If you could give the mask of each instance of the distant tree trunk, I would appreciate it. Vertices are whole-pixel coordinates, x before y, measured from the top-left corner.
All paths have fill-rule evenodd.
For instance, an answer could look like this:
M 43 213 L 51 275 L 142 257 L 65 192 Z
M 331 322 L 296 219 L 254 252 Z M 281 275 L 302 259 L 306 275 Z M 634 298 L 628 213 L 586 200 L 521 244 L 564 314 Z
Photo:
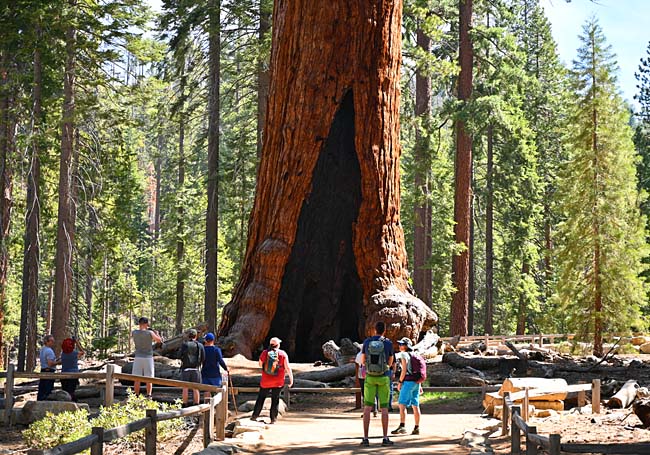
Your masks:
M 468 323 L 469 250 L 471 186 L 472 140 L 463 120 L 456 120 L 456 127 L 455 196 L 454 215 L 455 225 L 454 230 L 456 243 L 463 245 L 465 248 L 461 253 L 454 256 L 452 265 L 453 281 L 456 291 L 453 296 L 451 312 L 451 335 L 467 335 Z M 469 101 L 472 91 L 473 51 L 472 41 L 469 33 L 472 17 L 472 0 L 459 0 L 459 57 L 460 69 L 458 85 L 458 98 L 462 101 Z
M 75 208 L 73 202 L 73 163 L 75 159 L 74 145 L 75 109 L 74 87 L 76 64 L 75 54 L 76 48 L 76 28 L 72 25 L 68 25 L 66 32 L 66 57 L 64 83 L 64 92 L 59 181 L 58 194 L 59 199 L 58 210 L 58 220 L 55 261 L 54 300 L 52 319 L 52 333 L 58 342 L 69 336 L 71 294 L 73 283 L 73 275 L 72 260 L 75 242 Z M 76 7 L 76 0 L 68 0 L 72 12 Z M 56 352 L 60 352 L 60 343 L 56 344 Z
M 161 194 L 162 172 L 162 159 L 159 155 L 155 160 L 154 165 L 156 186 L 155 191 L 154 225 L 154 231 L 153 236 L 156 241 L 160 239 L 160 233 L 161 213 L 160 208 L 161 204 L 160 201 Z M 159 143 L 158 152 L 162 154 L 162 142 L 165 139 L 160 134 L 158 139 Z
M 593 283 L 595 291 L 594 294 L 594 337 L 593 356 L 602 357 L 604 353 L 603 348 L 603 319 L 602 315 L 603 305 L 602 298 L 600 236 L 600 218 L 599 220 L 600 209 L 598 205 L 598 198 L 595 197 L 593 211 L 593 228 L 595 241 L 593 259 Z M 594 183 L 594 195 L 602 191 L 600 187 L 600 175 L 598 159 L 598 132 L 599 122 L 596 104 L 594 101 L 592 111 L 592 140 Z M 595 62 L 596 62 L 595 51 L 596 44 L 592 41 L 592 60 L 594 67 L 592 70 L 592 91 L 596 94 L 597 86 Z
M 14 150 L 14 134 L 16 126 L 16 120 L 13 111 L 14 100 L 8 74 L 8 55 L 3 51 L 0 55 L 0 192 L 0 317 L 0 359 L 4 359 L 4 353 L 5 345 L 4 334 L 6 303 L 6 292 L 9 262 L 9 250 L 8 241 L 10 230 L 10 223 L 12 204 L 12 188 L 13 184 L 10 158 Z
M 179 200 L 177 202 L 177 242 L 176 255 L 177 269 L 175 330 L 177 334 L 183 332 L 183 316 L 185 303 L 184 296 L 185 278 L 186 280 L 184 258 L 184 236 L 183 232 L 184 228 L 184 198 L 182 198 L 184 188 L 185 176 L 184 142 L 186 114 L 184 110 L 185 108 L 185 90 L 186 84 L 185 63 L 183 60 L 180 88 L 181 105 L 179 109 L 179 119 L 178 172 L 178 186 L 177 191 Z
M 494 275 L 494 255 L 493 232 L 494 223 L 493 202 L 493 125 L 489 123 L 487 134 L 487 158 L 486 181 L 486 239 L 485 243 L 486 253 L 486 273 L 485 321 L 484 324 L 486 334 L 493 334 L 493 317 L 494 307 L 493 303 Z
M 475 208 L 474 210 L 475 198 L 472 193 L 470 203 L 470 236 L 469 249 L 468 294 L 468 335 L 470 336 L 474 335 L 475 297 L 475 268 L 474 261 L 475 235 L 474 222 Z M 473 169 L 471 170 L 472 176 L 471 180 L 473 188 L 474 181 L 473 178 Z
M 430 171 L 430 158 L 429 141 L 426 134 L 422 134 L 422 128 L 426 128 L 429 124 L 431 97 L 431 78 L 420 69 L 416 74 L 416 88 L 415 115 L 423 121 L 421 127 L 417 129 L 415 153 L 416 170 L 414 178 L 418 201 L 415 208 L 413 281 L 416 294 L 425 303 L 430 307 L 432 303 L 432 270 L 428 263 L 432 254 L 432 244 L 431 231 L 432 211 L 429 191 Z M 429 53 L 431 46 L 431 40 L 422 29 L 418 27 L 417 34 L 417 44 L 424 52 Z
M 18 366 L 19 371 L 33 371 L 36 366 L 35 354 L 37 347 L 37 320 L 40 249 L 39 237 L 40 233 L 40 154 L 42 114 L 42 64 L 40 46 L 41 31 L 38 27 L 36 33 L 38 40 L 34 49 L 33 117 L 33 125 L 30 162 L 27 177 L 27 186 L 25 232 L 22 281 L 21 324 L 19 337 Z
M 259 160 L 261 155 L 263 143 L 264 129 L 268 101 L 269 85 L 269 75 L 268 62 L 264 56 L 259 55 L 257 65 L 257 155 Z M 272 9 L 268 0 L 260 0 L 259 9 L 259 17 L 258 42 L 261 47 L 267 35 L 271 28 L 271 15 Z
M 402 1 L 398 0 L 370 0 L 363 2 L 333 0 L 325 4 L 306 0 L 275 1 L 270 89 L 263 151 L 259 167 L 256 196 L 249 226 L 248 244 L 239 282 L 229 303 L 224 310 L 220 326 L 220 342 L 228 356 L 238 352 L 250 357 L 270 334 L 284 339 L 283 347 L 297 360 L 319 358 L 324 341 L 346 337 L 357 339 L 370 333 L 379 319 L 387 324 L 387 337 L 409 336 L 414 339 L 438 321 L 436 315 L 422 302 L 413 296 L 409 285 L 403 233 L 399 218 L 399 85 Z
M 218 202 L 219 188 L 219 136 L 220 102 L 219 98 L 220 86 L 220 0 L 211 0 L 209 12 L 209 84 L 210 88 L 208 129 L 208 183 L 207 194 L 208 203 L 206 221 L 206 274 L 204 318 L 209 330 L 216 330 L 217 318 L 218 292 L 218 265 L 217 261 L 218 247 L 218 214 L 219 206 Z
M 521 292 L 519 298 L 517 320 L 517 324 L 516 335 L 525 335 L 526 331 L 526 323 L 528 314 L 528 310 L 527 306 L 524 292 Z M 521 274 L 522 278 L 527 276 L 529 274 L 530 270 L 528 262 L 524 259 L 522 265 Z

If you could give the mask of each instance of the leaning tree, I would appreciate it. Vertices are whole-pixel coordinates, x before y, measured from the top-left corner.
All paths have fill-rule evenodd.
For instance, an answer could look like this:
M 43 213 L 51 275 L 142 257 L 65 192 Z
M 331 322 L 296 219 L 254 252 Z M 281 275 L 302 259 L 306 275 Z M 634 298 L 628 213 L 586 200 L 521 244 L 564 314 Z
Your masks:
M 310 0 L 278 0 L 274 6 L 270 90 L 263 148 L 259 168 L 255 201 L 250 220 L 247 248 L 239 282 L 230 303 L 225 307 L 219 330 L 220 343 L 227 354 L 241 353 L 249 358 L 269 335 L 284 339 L 283 348 L 300 360 L 319 356 L 322 342 L 343 337 L 355 339 L 370 333 L 377 320 L 386 321 L 388 337 L 408 336 L 415 339 L 438 321 L 434 312 L 414 296 L 408 277 L 403 230 L 400 222 L 399 137 L 399 82 L 401 51 L 402 0 L 330 0 L 326 5 Z

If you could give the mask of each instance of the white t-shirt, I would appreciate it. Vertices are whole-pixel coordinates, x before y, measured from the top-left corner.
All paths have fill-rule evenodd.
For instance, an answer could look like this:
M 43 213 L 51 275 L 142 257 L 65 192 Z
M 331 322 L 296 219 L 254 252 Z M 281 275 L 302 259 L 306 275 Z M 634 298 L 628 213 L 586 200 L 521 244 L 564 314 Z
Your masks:
M 355 363 L 357 363 L 359 367 L 358 370 L 358 375 L 357 375 L 359 379 L 365 379 L 366 375 L 366 370 L 365 366 L 361 361 L 362 351 L 359 351 L 356 356 L 355 359 Z
M 395 354 L 396 364 L 398 365 L 398 369 L 402 368 L 401 367 L 401 359 L 405 359 L 406 363 L 407 371 L 406 369 L 406 374 L 410 374 L 411 373 L 410 356 L 409 352 L 404 351 L 404 352 L 400 351 Z M 400 380 L 399 376 L 396 376 L 396 380 Z

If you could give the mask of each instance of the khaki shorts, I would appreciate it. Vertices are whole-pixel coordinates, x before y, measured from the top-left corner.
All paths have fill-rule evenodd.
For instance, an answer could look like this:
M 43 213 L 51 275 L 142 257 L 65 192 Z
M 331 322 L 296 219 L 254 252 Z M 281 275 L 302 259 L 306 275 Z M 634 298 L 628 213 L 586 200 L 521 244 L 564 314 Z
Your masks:
M 153 357 L 149 357 L 145 358 L 135 357 L 133 365 L 132 374 L 135 375 L 150 377 L 154 377 L 154 362 Z

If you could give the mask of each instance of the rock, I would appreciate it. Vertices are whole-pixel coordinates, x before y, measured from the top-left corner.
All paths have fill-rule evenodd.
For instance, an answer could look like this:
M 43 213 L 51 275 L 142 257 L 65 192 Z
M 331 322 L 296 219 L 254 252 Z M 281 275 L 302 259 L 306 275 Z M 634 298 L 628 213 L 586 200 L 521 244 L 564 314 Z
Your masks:
M 632 337 L 630 341 L 632 345 L 636 346 L 640 346 L 644 344 L 648 343 L 648 339 L 645 338 L 647 337 L 641 336 L 634 336 L 636 337 Z
M 59 389 L 53 391 L 48 395 L 47 400 L 48 401 L 58 401 L 63 402 L 68 401 L 72 401 L 72 398 L 69 393 L 63 390 Z
M 550 409 L 537 409 L 535 412 L 534 417 L 541 418 L 551 417 L 554 416 L 558 415 L 558 412 L 554 410 Z
M 640 352 L 645 354 L 649 354 L 650 352 L 650 341 L 639 346 Z
M 89 411 L 89 406 L 84 403 L 80 403 L 56 401 L 29 401 L 24 406 L 20 415 L 20 423 L 24 425 L 28 425 L 45 417 L 46 413 L 49 412 L 55 414 L 67 411 L 74 411 L 82 409 Z
M 248 412 L 253 411 L 255 404 L 255 400 L 251 400 L 241 404 L 237 409 L 242 412 Z M 278 412 L 281 417 L 287 412 L 287 407 L 285 402 L 280 398 L 278 406 Z M 270 410 L 271 397 L 267 397 L 261 410 Z
M 213 442 L 207 447 L 200 451 L 192 453 L 192 455 L 230 455 L 235 454 L 241 452 L 237 446 L 220 441 L 221 442 Z
M 464 433 L 459 445 L 466 447 L 480 447 L 486 445 L 486 437 L 481 433 L 476 430 L 466 430 Z

